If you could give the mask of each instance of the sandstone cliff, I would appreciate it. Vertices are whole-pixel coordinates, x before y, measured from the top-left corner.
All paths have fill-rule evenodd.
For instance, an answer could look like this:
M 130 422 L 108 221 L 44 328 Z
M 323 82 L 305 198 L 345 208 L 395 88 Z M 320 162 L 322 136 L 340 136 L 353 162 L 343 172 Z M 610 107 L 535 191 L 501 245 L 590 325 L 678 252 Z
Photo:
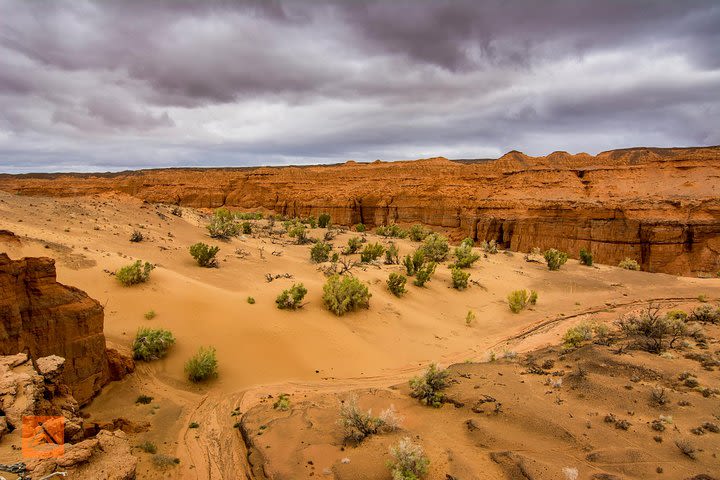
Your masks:
M 66 359 L 62 381 L 70 387 L 73 395 L 80 404 L 86 403 L 111 379 L 103 330 L 104 314 L 102 305 L 78 289 L 57 283 L 54 260 L 47 258 L 25 258 L 13 261 L 5 253 L 0 253 L 0 355 L 9 355 L 27 351 L 33 359 L 56 354 Z
M 362 222 L 371 227 L 389 222 L 408 223 L 420 222 L 449 232 L 456 239 L 469 235 L 478 240 L 497 240 L 506 248 L 519 251 L 556 246 L 576 257 L 581 248 L 590 249 L 599 263 L 616 264 L 626 256 L 638 260 L 644 270 L 680 274 L 714 273 L 720 269 L 720 147 L 664 149 L 642 148 L 611 151 L 595 155 L 556 152 L 545 157 L 531 157 L 513 151 L 494 161 L 454 162 L 441 158 L 403 162 L 346 163 L 342 165 L 305 167 L 214 169 L 167 169 L 101 174 L 0 175 L 0 189 L 19 194 L 61 196 L 121 192 L 149 201 L 212 208 L 224 205 L 241 209 L 263 209 L 291 216 L 330 212 L 335 223 L 349 225 Z

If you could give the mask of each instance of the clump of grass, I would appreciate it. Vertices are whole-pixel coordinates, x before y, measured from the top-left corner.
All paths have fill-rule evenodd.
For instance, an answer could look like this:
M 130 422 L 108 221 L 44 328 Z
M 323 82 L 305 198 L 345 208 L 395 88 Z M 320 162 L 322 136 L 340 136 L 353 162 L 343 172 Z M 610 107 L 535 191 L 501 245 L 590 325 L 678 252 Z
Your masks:
M 147 320 L 151 320 L 156 317 L 157 313 L 153 310 L 149 310 L 144 314 L 144 318 Z
M 286 411 L 290 409 L 290 399 L 289 394 L 284 393 L 279 395 L 278 399 L 273 405 L 274 409 L 282 411 Z
M 153 398 L 154 397 L 142 394 L 137 397 L 137 398 L 135 402 L 137 404 L 149 404 L 152 402 Z
M 389 277 L 387 280 L 387 286 L 390 292 L 396 296 L 401 297 L 406 291 L 405 287 L 407 279 L 404 275 L 392 272 L 394 273 L 390 273 Z
M 442 392 L 449 384 L 448 378 L 450 373 L 448 370 L 439 368 L 436 364 L 432 363 L 423 375 L 412 378 L 409 382 L 411 390 L 411 396 L 418 399 L 423 404 L 437 408 L 441 407 L 444 400 L 444 395 Z
M 628 270 L 638 271 L 640 270 L 640 266 L 637 261 L 628 257 L 623 260 L 619 262 L 618 266 L 621 268 Z
M 295 284 L 289 289 L 284 290 L 276 299 L 277 308 L 294 310 L 302 307 L 302 301 L 307 293 L 307 290 L 302 283 Z
M 144 442 L 138 445 L 138 449 L 139 447 L 143 452 L 152 454 L 156 454 L 157 450 L 156 446 L 153 442 L 147 441 Z
M 184 368 L 189 380 L 193 382 L 200 382 L 212 378 L 217 377 L 218 362 L 217 361 L 215 348 L 211 347 L 208 348 L 200 347 L 197 353 L 187 361 Z
M 134 360 L 149 361 L 159 359 L 165 356 L 170 348 L 174 345 L 175 339 L 170 331 L 163 329 L 139 328 L 132 346 Z
M 465 320 L 466 326 L 471 327 L 472 325 L 475 321 L 476 317 L 475 313 L 471 310 L 470 309 L 467 313 Z
M 116 279 L 124 286 L 130 286 L 146 282 L 149 279 L 150 273 L 155 267 L 147 261 L 143 264 L 141 260 L 138 260 L 132 264 L 123 267 L 118 270 L 115 275 Z
M 413 443 L 409 437 L 404 437 L 397 445 L 390 448 L 390 452 L 395 460 L 387 463 L 391 471 L 393 480 L 418 480 L 422 478 L 427 474 L 430 461 L 425 455 L 421 446 Z
M 538 295 L 534 290 L 528 291 L 524 289 L 522 290 L 517 290 L 510 293 L 507 298 L 510 310 L 514 313 L 518 313 L 526 308 L 530 305 L 534 305 L 537 303 Z

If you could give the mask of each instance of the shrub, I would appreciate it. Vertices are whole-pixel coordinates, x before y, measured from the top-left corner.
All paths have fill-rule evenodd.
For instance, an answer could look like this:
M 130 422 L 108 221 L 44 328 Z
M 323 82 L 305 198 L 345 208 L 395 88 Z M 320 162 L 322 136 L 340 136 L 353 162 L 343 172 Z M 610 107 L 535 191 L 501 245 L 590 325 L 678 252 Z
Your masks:
M 582 265 L 591 266 L 593 265 L 593 257 L 592 253 L 584 249 L 581 249 L 579 253 L 580 262 Z
M 457 267 L 454 267 L 451 269 L 452 287 L 458 290 L 463 290 L 467 288 L 470 275 L 470 273 L 465 272 L 461 269 Z
M 313 216 L 309 216 L 304 219 L 301 220 L 301 223 L 308 225 L 311 228 L 316 228 L 317 226 L 317 219 Z
M 377 227 L 376 232 L 380 236 L 396 238 L 406 238 L 409 233 L 396 224 L 392 222 L 392 224 L 385 226 L 381 226 Z
M 421 249 L 417 249 L 412 255 L 407 255 L 404 260 L 403 263 L 406 269 L 407 276 L 413 276 L 421 268 L 425 261 L 424 253 Z
M 406 292 L 405 286 L 407 279 L 404 275 L 396 273 L 390 273 L 387 283 L 388 288 L 395 296 L 400 297 Z
M 523 290 L 517 290 L 510 293 L 507 298 L 510 310 L 514 313 L 518 313 L 529 306 L 536 304 L 538 296 L 536 291 L 532 290 L 528 293 L 524 288 Z
M 399 420 L 395 411 L 392 405 L 389 409 L 382 411 L 379 417 L 374 417 L 371 410 L 363 411 L 358 407 L 356 398 L 352 397 L 340 405 L 339 424 L 344 428 L 344 434 L 346 439 L 359 443 L 371 435 L 392 431 L 399 427 Z
M 149 361 L 159 359 L 165 356 L 175 342 L 175 339 L 170 331 L 162 329 L 140 328 L 137 333 L 132 346 L 134 360 Z
M 331 216 L 327 213 L 323 213 L 319 215 L 318 220 L 318 226 L 321 228 L 326 228 L 330 226 L 331 222 Z
M 692 311 L 690 316 L 690 320 L 699 322 L 704 323 L 708 323 L 715 324 L 720 323 L 720 307 L 715 307 L 714 309 L 711 305 L 705 304 L 698 307 Z
M 636 260 L 629 258 L 625 258 L 625 259 L 620 262 L 619 262 L 618 266 L 621 268 L 628 270 L 638 271 L 640 270 L 640 266 Z
M 263 218 L 263 214 L 259 212 L 239 212 L 235 215 L 237 219 L 242 220 L 260 220 Z
M 475 243 L 473 239 L 469 237 L 465 237 L 460 243 L 460 247 L 466 247 L 473 248 L 475 245 Z
M 592 339 L 593 332 L 590 324 L 586 322 L 583 322 L 568 329 L 563 336 L 563 342 L 566 347 L 571 348 L 576 348 L 581 345 L 584 341 L 588 341 Z
M 156 317 L 157 314 L 156 313 L 154 310 L 150 310 L 144 314 L 144 318 L 147 320 L 151 320 Z
M 369 308 L 369 300 L 371 296 L 367 286 L 354 277 L 346 276 L 342 277 L 336 274 L 329 278 L 323 288 L 323 300 L 324 304 L 330 311 L 339 316 L 352 311 L 362 308 Z
M 362 223 L 357 223 L 359 224 L 355 225 L 355 231 L 359 232 L 361 233 L 366 231 L 366 226 Z
M 189 429 L 196 429 L 200 427 L 200 424 L 196 422 L 192 421 L 194 422 L 190 422 L 188 426 Z
M 149 441 L 146 441 L 138 445 L 138 449 L 139 447 L 143 452 L 147 453 L 154 454 L 157 452 L 157 448 L 155 444 Z
M 218 208 L 215 212 L 207 227 L 209 233 L 212 238 L 216 238 L 227 239 L 238 235 L 240 231 L 240 226 L 235 220 L 234 215 L 228 210 L 224 208 Z
M 484 240 L 481 244 L 481 247 L 484 252 L 488 254 L 496 254 L 498 253 L 498 249 L 496 240 L 493 239 L 493 240 L 488 241 L 490 242 Z
M 363 263 L 367 263 L 375 260 L 383 254 L 385 250 L 381 244 L 377 243 L 368 243 L 361 252 L 360 256 Z
M 565 264 L 568 258 L 567 253 L 551 248 L 544 252 L 544 257 L 547 263 L 549 270 L 554 271 L 559 270 L 561 266 Z
M 311 247 L 310 252 L 310 257 L 312 262 L 316 263 L 320 263 L 328 261 L 332 247 L 330 244 L 323 241 L 318 241 Z
M 298 244 L 303 244 L 308 242 L 307 234 L 305 226 L 301 224 L 294 224 L 288 228 L 288 234 L 291 238 L 295 238 Z
M 143 241 L 144 237 L 142 233 L 138 230 L 134 230 L 130 237 L 130 242 L 131 242 L 135 243 Z
M 146 405 L 151 403 L 153 399 L 153 397 L 146 395 L 142 394 L 137 397 L 137 398 L 135 402 L 137 404 L 142 404 Z
M 677 340 L 688 335 L 688 326 L 684 319 L 675 315 L 661 315 L 659 306 L 649 304 L 645 310 L 629 314 L 620 319 L 617 323 L 623 333 L 635 342 L 638 347 L 652 353 L 662 353 L 666 347 L 672 348 Z
M 189 249 L 191 256 L 195 259 L 199 266 L 208 268 L 217 267 L 217 261 L 216 256 L 219 251 L 219 247 L 215 246 L 209 246 L 204 243 L 200 242 L 191 246 Z
M 444 400 L 444 395 L 442 392 L 449 384 L 448 378 L 449 376 L 449 371 L 445 369 L 440 369 L 437 365 L 432 363 L 423 375 L 412 378 L 409 382 L 411 393 L 411 397 L 416 398 L 423 404 L 437 408 L 441 406 Z
M 252 233 L 252 224 L 248 221 L 244 221 L 241 226 L 243 234 L 248 235 Z
M 279 395 L 278 399 L 273 405 L 274 409 L 282 411 L 286 411 L 290 409 L 290 401 L 289 394 L 284 393 Z
M 217 376 L 217 371 L 218 365 L 215 348 L 211 347 L 208 348 L 200 347 L 197 353 L 187 361 L 184 368 L 189 380 L 193 382 L 200 382 Z
M 467 313 L 465 320 L 466 326 L 471 327 L 474 322 L 476 318 L 476 317 L 475 313 L 471 310 L 470 309 Z
M 430 261 L 439 262 L 445 260 L 449 252 L 449 247 L 447 239 L 442 235 L 435 233 L 431 233 L 424 239 L 423 244 L 420 248 L 422 249 L 425 258 Z
M 276 299 L 277 308 L 282 309 L 289 309 L 294 310 L 302 307 L 302 302 L 307 292 L 307 290 L 302 283 L 295 284 L 289 289 L 284 290 Z
M 355 236 L 348 239 L 347 247 L 343 250 L 343 254 L 347 255 L 356 253 L 362 245 L 362 241 L 360 237 Z
M 129 286 L 145 282 L 149 279 L 150 273 L 154 268 L 154 266 L 146 261 L 143 266 L 142 261 L 138 260 L 130 265 L 121 268 L 117 271 L 115 276 L 120 283 L 125 286 Z
M 247 298 L 247 303 L 250 304 L 255 304 L 256 302 L 254 298 L 255 297 L 249 296 Z
M 396 245 L 391 242 L 385 251 L 385 264 L 390 265 L 399 263 L 399 251 Z
M 161 454 L 155 454 L 152 458 L 153 463 L 156 467 L 161 468 L 165 468 L 170 466 L 174 466 L 180 463 L 180 459 L 169 455 Z
M 424 451 L 420 445 L 413 444 L 409 437 L 405 437 L 395 446 L 390 448 L 390 452 L 395 461 L 387 463 L 392 473 L 392 480 L 419 480 L 427 474 L 429 463 L 429 459 L 424 455 Z
M 414 285 L 421 287 L 425 285 L 430 279 L 433 273 L 435 272 L 436 264 L 435 262 L 429 262 L 427 263 L 423 263 L 421 267 L 415 271 L 415 276 Z
M 430 230 L 419 224 L 414 224 L 416 225 L 411 226 L 408 233 L 410 240 L 415 241 L 423 241 L 431 232 Z
M 473 252 L 471 245 L 464 241 L 461 245 L 455 249 L 454 253 L 456 258 L 455 266 L 458 268 L 468 268 L 480 258 L 479 254 Z

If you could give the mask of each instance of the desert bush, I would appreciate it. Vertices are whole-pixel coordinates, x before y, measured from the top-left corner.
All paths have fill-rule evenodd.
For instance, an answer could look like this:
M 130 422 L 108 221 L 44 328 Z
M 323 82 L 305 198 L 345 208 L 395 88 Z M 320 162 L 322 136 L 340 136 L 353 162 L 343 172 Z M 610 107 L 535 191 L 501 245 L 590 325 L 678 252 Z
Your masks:
M 640 266 L 636 260 L 629 258 L 625 258 L 625 259 L 620 262 L 619 262 L 618 266 L 621 268 L 628 270 L 638 271 L 640 270 Z
M 317 221 L 316 217 L 312 216 L 309 216 L 301 220 L 301 223 L 308 225 L 311 228 L 316 228 L 317 226 Z
M 398 264 L 399 262 L 399 251 L 395 243 L 391 242 L 390 243 L 385 251 L 385 264 L 389 265 Z
M 362 241 L 360 237 L 355 236 L 348 239 L 347 247 L 343 250 L 343 254 L 347 255 L 356 253 L 362 245 Z
M 635 312 L 624 316 L 617 323 L 621 331 L 640 348 L 652 353 L 661 353 L 667 348 L 673 348 L 676 341 L 688 335 L 688 327 L 686 321 L 681 317 L 660 314 L 660 306 L 649 304 L 647 308 L 639 313 Z
M 463 290 L 467 288 L 470 274 L 465 272 L 461 269 L 457 267 L 453 267 L 451 270 L 452 287 L 458 290 Z
M 395 296 L 400 297 L 406 292 L 405 286 L 407 279 L 404 275 L 396 273 L 390 273 L 387 283 L 388 288 Z
M 406 238 L 408 235 L 407 231 L 403 229 L 398 225 L 394 223 L 384 226 L 380 226 L 376 228 L 376 233 L 381 236 L 395 238 Z
M 263 214 L 259 212 L 239 212 L 235 214 L 236 218 L 240 220 L 260 220 L 263 218 Z
M 201 425 L 197 422 L 193 422 L 195 421 L 191 422 L 190 422 L 188 426 L 189 429 L 198 429 L 200 426 Z
M 419 224 L 415 224 L 410 227 L 408 233 L 410 240 L 419 242 L 424 240 L 432 231 Z
M 182 217 L 182 208 L 178 206 L 174 206 L 170 211 L 171 214 L 178 217 Z
M 475 243 L 473 239 L 469 237 L 465 237 L 460 243 L 459 246 L 462 247 L 466 247 L 473 248 L 475 245 Z
M 209 246 L 204 243 L 200 242 L 190 246 L 189 251 L 192 257 L 195 259 L 199 266 L 208 268 L 213 267 L 217 267 L 217 261 L 216 256 L 219 251 L 219 247 L 215 246 Z
M 308 243 L 308 239 L 306 229 L 303 224 L 292 224 L 288 229 L 288 234 L 291 238 L 295 238 L 297 244 L 303 244 Z
M 338 423 L 343 427 L 345 438 L 352 441 L 359 443 L 371 435 L 393 431 L 399 427 L 399 419 L 395 411 L 393 405 L 388 409 L 381 412 L 379 417 L 374 417 L 371 410 L 363 411 L 358 407 L 356 397 L 352 397 L 340 405 L 340 417 Z
M 475 313 L 471 310 L 469 310 L 466 315 L 465 322 L 468 327 L 472 326 L 472 325 L 475 321 L 476 317 Z
M 390 452 L 395 460 L 388 463 L 392 476 L 392 480 L 418 480 L 424 477 L 427 473 L 429 465 L 429 461 L 420 445 L 413 444 L 409 437 L 404 437 L 397 445 L 390 448 Z
M 454 265 L 459 268 L 468 268 L 480 258 L 479 254 L 473 252 L 472 245 L 464 241 L 459 247 L 455 248 L 454 254 L 456 258 L 455 264 Z
M 331 222 L 331 218 L 330 214 L 326 213 L 321 213 L 318 218 L 318 226 L 321 228 L 326 228 L 330 226 Z
M 325 262 L 329 260 L 330 254 L 332 247 L 331 245 L 323 241 L 318 241 L 311 247 L 310 252 L 310 257 L 312 262 L 316 263 L 320 263 Z
M 406 272 L 408 276 L 413 276 L 422 266 L 425 262 L 423 250 L 419 249 L 414 252 L 412 256 L 408 255 L 404 258 L 403 265 L 405 266 Z
M 554 271 L 559 270 L 561 266 L 565 264 L 568 258 L 567 253 L 566 253 L 553 248 L 544 251 L 544 257 L 547 263 L 549 270 Z
M 170 331 L 162 329 L 140 328 L 137 332 L 132 347 L 134 360 L 149 361 L 159 359 L 165 356 L 175 342 L 175 339 Z
M 176 465 L 180 463 L 180 459 L 169 455 L 161 454 L 155 454 L 152 458 L 153 463 L 156 467 L 161 468 L 165 468 Z
M 307 290 L 302 283 L 295 284 L 289 289 L 284 290 L 276 299 L 277 308 L 294 310 L 302 307 L 302 302 L 307 292 Z
M 274 409 L 282 411 L 286 411 L 290 409 L 290 399 L 289 394 L 284 393 L 279 395 L 278 399 L 273 405 Z
M 708 304 L 704 304 L 692 310 L 690 317 L 689 317 L 691 321 L 695 321 L 703 323 L 708 323 L 715 324 L 720 323 L 720 307 L 713 307 Z
M 346 276 L 340 276 L 336 274 L 329 278 L 323 288 L 323 301 L 326 308 L 335 314 L 340 316 L 360 308 L 369 308 L 369 300 L 371 296 L 367 286 L 354 277 Z
M 592 326 L 587 322 L 583 322 L 570 328 L 563 334 L 563 344 L 569 348 L 576 348 L 584 342 L 592 339 L 593 333 Z
M 143 452 L 147 453 L 154 454 L 157 452 L 157 448 L 155 444 L 154 443 L 149 441 L 146 441 L 138 445 L 138 449 L 139 447 Z
M 593 256 L 591 252 L 587 250 L 583 249 L 581 249 L 579 253 L 579 257 L 580 261 L 581 264 L 587 266 L 592 266 L 593 264 Z
M 481 244 L 481 247 L 484 252 L 488 254 L 496 254 L 498 253 L 498 249 L 496 240 L 493 239 L 489 241 L 490 242 L 484 240 Z
M 144 318 L 147 320 L 151 320 L 156 317 L 157 313 L 153 310 L 149 310 L 144 314 Z
M 252 224 L 248 221 L 244 221 L 241 226 L 243 234 L 248 235 L 252 233 Z
M 235 220 L 235 216 L 228 210 L 224 208 L 220 208 L 216 210 L 207 227 L 209 233 L 212 238 L 228 239 L 232 237 L 237 236 L 240 232 L 240 226 Z
M 139 259 L 134 263 L 121 268 L 116 272 L 115 277 L 123 286 L 129 286 L 145 282 L 149 279 L 150 273 L 154 268 L 154 266 L 147 262 L 143 263 Z
M 360 253 L 361 261 L 365 263 L 371 262 L 377 259 L 384 253 L 385 249 L 381 244 L 377 243 L 368 243 Z
M 412 378 L 409 382 L 411 393 L 411 397 L 418 399 L 422 404 L 438 408 L 441 406 L 444 400 L 444 395 L 442 392 L 449 384 L 448 378 L 450 373 L 448 370 L 439 368 L 436 364 L 432 363 L 428 368 L 424 374 L 420 376 Z
M 354 227 L 355 229 L 355 231 L 361 233 L 366 231 L 366 227 L 363 223 L 359 223 Z
M 426 262 L 428 263 L 423 263 L 421 267 L 416 270 L 415 275 L 414 285 L 419 287 L 423 287 L 429 280 L 430 282 L 431 277 L 435 271 L 436 267 L 436 262 Z
M 431 233 L 425 238 L 421 247 L 425 258 L 430 261 L 439 262 L 445 260 L 449 252 L 449 245 L 446 237 L 436 233 Z
M 149 404 L 153 401 L 153 397 L 144 394 L 140 394 L 137 398 L 135 402 L 137 404 L 141 404 L 145 405 Z
M 138 230 L 134 230 L 131 235 L 129 240 L 131 241 L 129 242 L 137 243 L 143 241 L 144 237 L 142 233 Z
M 530 305 L 535 305 L 538 297 L 537 293 L 533 289 L 529 292 L 524 289 L 522 290 L 517 290 L 510 293 L 507 298 L 510 310 L 514 313 L 518 313 Z
M 247 298 L 247 303 L 250 304 L 255 304 L 256 302 L 254 298 L 255 297 L 249 296 Z
M 218 365 L 215 348 L 211 347 L 208 348 L 200 347 L 197 353 L 187 361 L 184 368 L 189 380 L 193 382 L 200 382 L 217 376 L 217 371 Z

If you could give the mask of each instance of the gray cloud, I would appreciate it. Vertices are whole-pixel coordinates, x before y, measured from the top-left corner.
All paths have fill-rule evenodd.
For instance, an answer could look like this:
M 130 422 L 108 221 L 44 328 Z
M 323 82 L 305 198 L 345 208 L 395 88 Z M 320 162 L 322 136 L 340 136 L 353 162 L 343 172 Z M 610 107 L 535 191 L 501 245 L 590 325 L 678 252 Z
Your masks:
M 558 150 L 593 152 L 636 145 L 677 146 L 720 143 L 720 49 L 720 4 L 714 1 L 677 1 L 504 0 L 288 1 L 61 1 L 48 3 L 0 0 L 0 171 L 123 169 L 149 166 L 275 164 L 406 158 L 440 155 L 468 158 L 494 156 L 514 148 L 536 155 Z

